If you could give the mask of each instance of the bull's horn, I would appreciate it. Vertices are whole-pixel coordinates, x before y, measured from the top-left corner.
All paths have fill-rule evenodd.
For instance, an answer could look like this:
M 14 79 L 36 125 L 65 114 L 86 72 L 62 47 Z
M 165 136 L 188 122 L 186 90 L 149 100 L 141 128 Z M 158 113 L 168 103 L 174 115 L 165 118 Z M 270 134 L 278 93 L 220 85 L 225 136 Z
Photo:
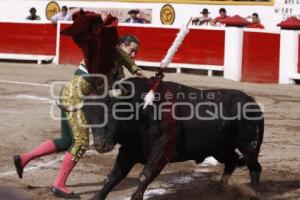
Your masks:
M 110 97 L 117 97 L 121 95 L 122 93 L 121 89 L 111 89 L 113 90 L 109 90 L 108 93 Z
M 122 90 L 123 94 L 128 94 L 128 91 L 120 82 L 119 80 L 116 84 L 118 85 L 121 90 Z
M 60 109 L 65 112 L 74 112 L 81 109 L 84 105 L 84 102 L 83 101 L 73 106 L 68 106 L 64 105 L 57 101 L 55 102 Z

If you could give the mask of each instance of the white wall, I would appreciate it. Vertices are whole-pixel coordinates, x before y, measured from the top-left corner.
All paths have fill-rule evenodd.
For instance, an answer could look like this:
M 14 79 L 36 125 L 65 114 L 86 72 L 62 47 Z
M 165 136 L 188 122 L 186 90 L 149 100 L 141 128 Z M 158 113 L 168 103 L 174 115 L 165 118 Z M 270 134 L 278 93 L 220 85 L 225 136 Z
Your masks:
M 227 9 L 228 15 L 234 15 L 238 14 L 244 17 L 250 15 L 254 12 L 256 12 L 260 15 L 262 23 L 268 29 L 274 30 L 279 29 L 276 25 L 282 20 L 290 15 L 300 16 L 300 6 L 296 1 L 292 1 L 285 3 L 285 0 L 276 0 L 275 6 L 257 6 L 235 5 L 212 5 L 190 4 L 171 4 L 175 8 L 176 16 L 174 26 L 179 26 L 187 21 L 190 16 L 197 16 L 204 7 L 209 9 L 211 13 L 211 17 L 217 16 L 219 8 L 223 7 Z M 34 6 L 37 10 L 37 14 L 44 20 L 46 20 L 45 11 L 46 5 L 51 1 L 35 0 L 0 0 L 0 21 L 23 21 L 29 14 L 29 9 Z M 98 2 L 94 1 L 90 2 L 84 1 L 57 1 L 61 7 L 63 5 L 78 7 L 87 7 L 122 8 L 153 8 L 153 23 L 156 25 L 161 25 L 160 16 L 160 10 L 165 3 L 131 3 L 109 2 Z

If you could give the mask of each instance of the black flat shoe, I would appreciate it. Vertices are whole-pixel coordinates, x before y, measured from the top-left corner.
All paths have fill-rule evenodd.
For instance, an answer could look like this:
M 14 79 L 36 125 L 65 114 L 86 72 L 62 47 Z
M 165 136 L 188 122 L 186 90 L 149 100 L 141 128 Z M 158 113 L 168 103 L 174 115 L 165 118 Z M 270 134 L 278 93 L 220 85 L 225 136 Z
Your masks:
M 80 195 L 74 194 L 73 192 L 69 193 L 67 193 L 53 186 L 52 185 L 51 189 L 50 189 L 53 194 L 57 197 L 67 199 L 80 199 Z
M 22 179 L 23 169 L 21 165 L 21 159 L 19 155 L 14 155 L 13 157 L 13 161 L 15 166 L 16 172 L 19 178 Z

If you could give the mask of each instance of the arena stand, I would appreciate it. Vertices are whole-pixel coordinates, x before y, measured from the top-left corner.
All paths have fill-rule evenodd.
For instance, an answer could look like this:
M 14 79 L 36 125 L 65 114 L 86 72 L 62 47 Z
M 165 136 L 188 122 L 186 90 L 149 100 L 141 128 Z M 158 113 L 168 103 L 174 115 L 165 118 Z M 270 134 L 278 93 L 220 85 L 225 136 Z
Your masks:
M 300 79 L 300 65 L 298 61 L 300 58 L 300 39 L 299 31 L 295 30 L 267 31 L 267 30 L 248 29 L 233 27 L 229 28 L 219 27 L 191 27 L 190 31 L 179 50 L 176 54 L 170 67 L 176 68 L 179 73 L 181 68 L 187 68 L 207 70 L 209 76 L 214 71 L 224 71 L 224 78 L 239 81 L 262 83 L 290 83 L 295 79 Z M 0 58 L 11 59 L 29 59 L 38 60 L 39 63 L 43 60 L 53 59 L 53 62 L 59 64 L 78 64 L 82 58 L 81 52 L 69 37 L 62 36 L 58 33 L 70 24 L 66 21 L 55 25 L 51 23 L 35 22 L 30 23 L 0 22 L 0 27 L 2 31 L 0 42 Z M 131 33 L 137 35 L 141 41 L 141 47 L 136 57 L 137 63 L 142 66 L 157 67 L 175 38 L 178 30 L 170 26 L 136 25 L 120 24 L 119 29 L 119 34 Z

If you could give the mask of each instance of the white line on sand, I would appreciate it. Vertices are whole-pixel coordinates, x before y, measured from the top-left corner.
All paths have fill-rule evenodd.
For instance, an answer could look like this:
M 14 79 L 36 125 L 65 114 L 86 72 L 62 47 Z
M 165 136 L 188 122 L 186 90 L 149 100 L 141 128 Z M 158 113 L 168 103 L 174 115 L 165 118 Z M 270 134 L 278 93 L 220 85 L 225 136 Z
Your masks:
M 22 85 L 37 86 L 44 87 L 48 87 L 51 85 L 49 84 L 44 84 L 38 83 L 26 82 L 14 81 L 4 80 L 0 80 L 0 83 L 15 84 Z
M 33 171 L 34 171 L 45 168 L 50 167 L 55 165 L 63 159 L 62 155 L 61 157 L 60 155 L 59 157 L 46 163 L 42 163 L 32 167 L 25 168 L 24 172 Z M 0 177 L 4 177 L 14 175 L 16 175 L 16 172 L 14 171 L 7 171 L 9 172 L 0 173 Z
M 16 100 L 14 99 L 19 100 L 28 100 L 41 101 L 51 103 L 55 103 L 55 101 L 50 99 L 50 98 L 38 96 L 31 95 L 19 94 L 18 95 L 12 96 L 0 96 L 0 99 L 9 99 Z
M 46 97 L 41 97 L 39 96 L 29 95 L 20 94 L 16 96 L 16 99 L 26 99 L 30 100 L 43 101 L 54 102 L 54 100 L 52 100 Z

